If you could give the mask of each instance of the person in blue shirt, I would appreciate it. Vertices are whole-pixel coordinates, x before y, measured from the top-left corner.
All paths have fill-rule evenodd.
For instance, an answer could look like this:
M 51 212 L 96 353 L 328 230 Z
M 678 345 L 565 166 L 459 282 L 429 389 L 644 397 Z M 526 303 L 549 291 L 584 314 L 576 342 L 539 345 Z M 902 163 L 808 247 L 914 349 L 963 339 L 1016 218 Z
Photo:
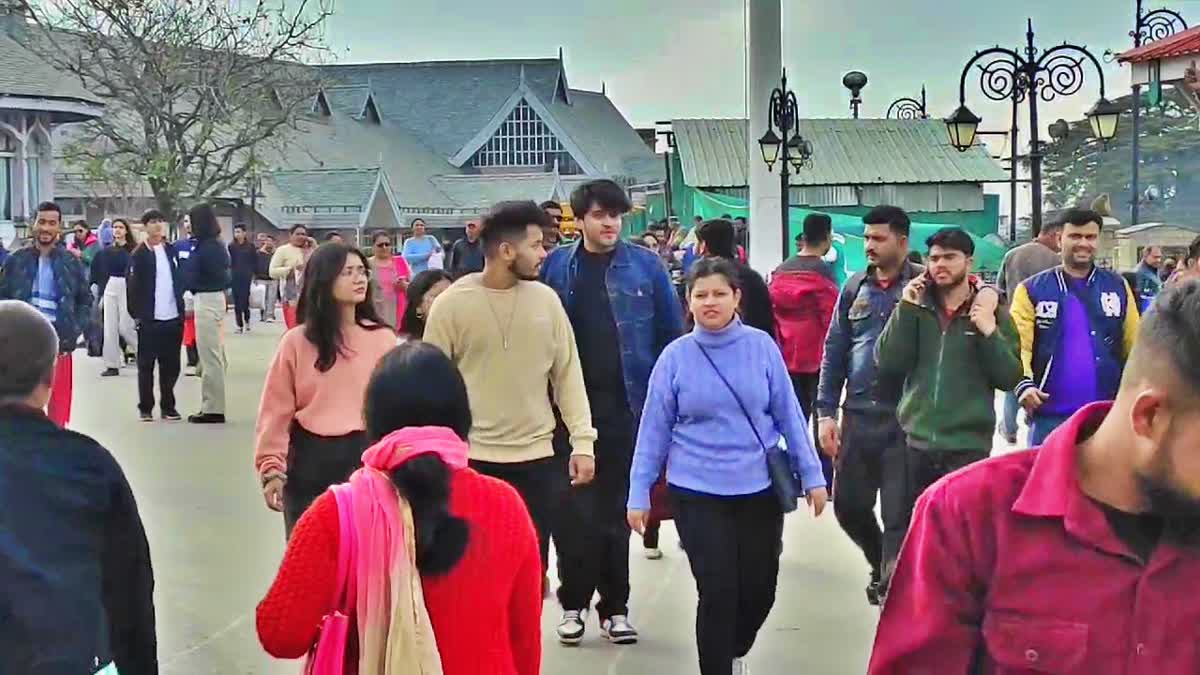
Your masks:
M 434 253 L 442 251 L 442 246 L 435 236 L 426 233 L 426 224 L 421 218 L 416 218 L 411 222 L 412 236 L 404 243 L 402 255 L 414 276 L 428 269 L 430 264 L 430 259 Z
M 621 240 L 622 218 L 632 207 L 624 190 L 612 180 L 595 180 L 580 185 L 570 198 L 583 241 L 553 249 L 542 267 L 541 280 L 557 292 L 572 324 L 593 421 L 599 435 L 595 446 L 597 473 L 593 484 L 573 489 L 554 529 L 562 584 L 558 594 L 564 613 L 557 632 L 561 643 L 573 646 L 582 642 L 590 600 L 598 590 L 601 600 L 596 606 L 604 636 L 616 645 L 637 642 L 639 634 L 628 621 L 629 581 L 629 529 L 624 511 L 638 415 L 642 409 L 651 371 L 662 350 L 682 332 L 681 311 L 666 268 L 656 253 Z
M 1163 262 L 1162 248 L 1158 246 L 1150 246 L 1145 249 L 1142 260 L 1136 271 L 1136 285 L 1131 286 L 1137 297 L 1139 312 L 1143 314 L 1153 305 L 1155 298 L 1163 286 L 1160 274 L 1160 268 Z
M 632 528 L 641 533 L 649 516 L 651 488 L 666 467 L 666 481 L 675 499 L 675 523 L 688 557 L 699 594 L 696 635 L 701 675 L 728 675 L 739 670 L 774 602 L 782 546 L 783 512 L 768 471 L 766 450 L 786 442 L 787 454 L 815 515 L 823 513 L 827 498 L 826 484 L 781 352 L 766 333 L 743 324 L 736 313 L 741 294 L 738 268 L 729 260 L 711 258 L 697 261 L 688 281 L 688 297 L 696 329 L 667 346 L 652 371 L 633 459 L 627 517 Z

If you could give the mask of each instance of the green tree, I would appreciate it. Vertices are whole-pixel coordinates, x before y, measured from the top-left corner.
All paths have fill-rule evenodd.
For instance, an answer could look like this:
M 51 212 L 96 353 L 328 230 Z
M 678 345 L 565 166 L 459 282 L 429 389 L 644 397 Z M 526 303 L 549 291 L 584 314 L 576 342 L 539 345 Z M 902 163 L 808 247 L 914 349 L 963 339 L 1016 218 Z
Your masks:
M 1139 220 L 1143 222 L 1196 222 L 1200 217 L 1200 144 L 1197 116 L 1183 95 L 1169 87 L 1164 93 L 1162 106 L 1150 108 L 1143 104 L 1140 139 L 1139 195 L 1142 199 Z M 1126 112 L 1121 118 L 1116 138 L 1105 146 L 1093 137 L 1087 119 L 1071 122 L 1068 138 L 1046 145 L 1044 165 L 1046 202 L 1057 208 L 1089 203 L 1100 194 L 1110 194 L 1115 218 L 1127 221 L 1131 202 L 1133 124 L 1131 112 Z M 1126 96 L 1113 101 L 1127 111 L 1132 109 L 1132 96 Z

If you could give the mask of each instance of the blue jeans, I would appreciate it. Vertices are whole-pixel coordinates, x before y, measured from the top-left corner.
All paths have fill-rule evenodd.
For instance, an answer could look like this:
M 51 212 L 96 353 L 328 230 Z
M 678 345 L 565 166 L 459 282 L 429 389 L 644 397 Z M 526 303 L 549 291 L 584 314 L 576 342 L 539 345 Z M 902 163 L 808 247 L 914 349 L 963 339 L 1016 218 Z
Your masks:
M 1005 396 L 1003 410 L 1003 418 L 1001 424 L 1001 430 L 1002 434 L 1016 436 L 1018 431 L 1018 414 L 1021 408 L 1015 393 L 1009 391 Z
M 1032 447 L 1040 447 L 1043 443 L 1048 435 L 1064 423 L 1070 417 L 1066 415 L 1035 415 L 1031 422 L 1029 438 L 1029 445 Z

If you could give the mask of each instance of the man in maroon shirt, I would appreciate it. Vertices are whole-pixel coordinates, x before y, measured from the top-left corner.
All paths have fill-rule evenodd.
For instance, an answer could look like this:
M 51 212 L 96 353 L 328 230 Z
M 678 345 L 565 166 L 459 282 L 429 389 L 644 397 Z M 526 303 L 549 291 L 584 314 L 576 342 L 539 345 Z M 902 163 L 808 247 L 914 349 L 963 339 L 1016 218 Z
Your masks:
M 1104 675 L 1200 673 L 1200 605 L 1191 594 L 1200 579 L 1200 282 L 1162 293 L 1142 324 L 1115 401 L 1087 405 L 1050 436 L 1039 452 L 1028 451 L 994 458 L 953 474 L 933 485 L 921 498 L 899 560 L 879 627 L 869 671 L 870 675 L 945 675 L 1038 673 Z

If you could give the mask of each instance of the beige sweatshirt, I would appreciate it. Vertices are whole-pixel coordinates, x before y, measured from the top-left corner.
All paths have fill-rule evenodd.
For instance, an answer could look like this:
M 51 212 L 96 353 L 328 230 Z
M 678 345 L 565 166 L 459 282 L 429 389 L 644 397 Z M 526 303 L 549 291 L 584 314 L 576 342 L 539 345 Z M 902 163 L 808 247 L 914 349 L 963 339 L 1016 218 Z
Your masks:
M 423 340 L 441 348 L 458 366 L 467 385 L 473 421 L 470 439 L 472 460 L 513 464 L 553 456 L 552 438 L 556 422 L 546 389 L 549 384 L 570 435 L 573 454 L 592 455 L 596 437 L 572 328 L 556 292 L 541 283 L 523 281 L 511 290 L 494 290 L 483 287 L 481 274 L 471 274 L 459 280 L 436 299 L 432 307 Z

